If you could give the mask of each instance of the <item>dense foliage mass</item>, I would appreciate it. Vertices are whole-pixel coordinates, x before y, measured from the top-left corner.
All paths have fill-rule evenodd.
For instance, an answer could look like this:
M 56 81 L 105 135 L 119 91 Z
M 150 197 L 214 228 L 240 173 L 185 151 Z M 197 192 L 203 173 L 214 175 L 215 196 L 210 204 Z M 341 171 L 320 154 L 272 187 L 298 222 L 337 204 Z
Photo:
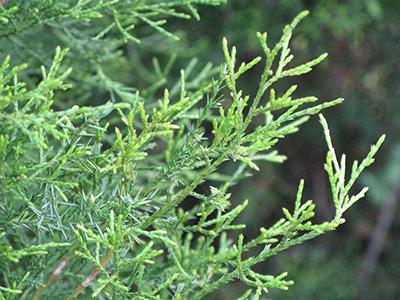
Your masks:
M 366 188 L 351 196 L 351 189 L 362 171 L 371 163 L 384 138 L 380 138 L 360 165 L 356 160 L 346 174 L 346 156 L 338 158 L 333 147 L 325 117 L 319 115 L 328 148 L 325 167 L 329 179 L 335 214 L 331 221 L 317 223 L 313 221 L 315 204 L 302 199 L 304 181 L 300 182 L 292 209 L 282 208 L 282 218 L 268 228 L 261 228 L 254 238 L 231 234 L 245 228 L 235 220 L 248 204 L 248 199 L 237 205 L 231 205 L 229 189 L 250 174 L 248 170 L 259 171 L 261 162 L 282 162 L 286 158 L 273 149 L 282 138 L 297 131 L 297 127 L 324 109 L 342 103 L 342 98 L 320 104 L 313 96 L 295 97 L 297 85 L 275 92 L 274 88 L 282 79 L 308 73 L 328 55 L 324 54 L 296 67 L 289 46 L 293 30 L 309 12 L 303 11 L 283 30 L 283 34 L 274 47 L 268 46 L 266 33 L 256 35 L 262 55 L 238 64 L 236 47 L 229 47 L 227 39 L 223 39 L 222 48 L 225 64 L 217 67 L 193 59 L 179 72 L 176 66 L 180 60 L 173 42 L 185 37 L 185 32 L 168 30 L 168 22 L 178 19 L 199 18 L 197 6 L 202 4 L 217 5 L 225 1 L 83 1 L 16 1 L 4 1 L 0 16 L 3 23 L 0 33 L 2 58 L 0 90 L 0 248 L 0 299 L 64 299 L 96 297 L 100 299 L 197 299 L 208 297 L 236 279 L 250 288 L 236 299 L 257 299 L 270 288 L 287 289 L 294 281 L 284 279 L 288 274 L 271 275 L 255 270 L 262 262 L 284 250 L 332 230 L 344 222 L 343 213 L 366 193 Z M 258 67 L 262 70 L 259 80 L 246 90 L 241 84 L 248 71 Z M 224 166 L 232 161 L 236 172 L 224 172 Z M 147 57 L 159 51 L 161 56 Z

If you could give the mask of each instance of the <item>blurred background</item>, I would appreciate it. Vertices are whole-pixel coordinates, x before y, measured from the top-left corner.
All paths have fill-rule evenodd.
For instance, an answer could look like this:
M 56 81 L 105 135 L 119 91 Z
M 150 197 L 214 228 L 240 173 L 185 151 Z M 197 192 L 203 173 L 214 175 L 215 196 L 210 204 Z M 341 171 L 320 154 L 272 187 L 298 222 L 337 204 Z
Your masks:
M 344 216 L 348 221 L 336 230 L 282 253 L 257 267 L 265 274 L 278 275 L 285 271 L 289 272 L 287 279 L 296 281 L 287 291 L 270 290 L 269 299 L 400 299 L 400 219 L 398 204 L 400 187 L 400 2 L 395 0 L 274 0 L 233 0 L 218 7 L 198 6 L 201 21 L 170 18 L 165 28 L 179 36 L 181 41 L 174 41 L 146 26 L 137 25 L 133 32 L 141 41 L 140 45 L 107 36 L 98 40 L 92 39 L 110 16 L 86 24 L 78 20 L 52 22 L 15 34 L 0 38 L 1 62 L 6 54 L 12 54 L 11 66 L 28 60 L 29 66 L 22 79 L 33 85 L 41 79 L 39 65 L 50 66 L 56 45 L 71 47 L 64 66 L 74 66 L 74 71 L 68 79 L 76 87 L 56 99 L 55 107 L 61 109 L 75 104 L 84 105 L 105 103 L 108 99 L 131 101 L 137 88 L 146 99 L 157 98 L 159 92 L 174 85 L 183 66 L 190 64 L 197 73 L 210 61 L 218 68 L 224 62 L 221 39 L 226 36 L 230 46 L 237 46 L 239 62 L 247 62 L 263 54 L 255 32 L 268 32 L 268 43 L 271 48 L 279 41 L 283 27 L 302 11 L 307 9 L 311 12 L 295 29 L 290 48 L 295 57 L 291 66 L 306 62 L 328 51 L 329 56 L 309 74 L 284 80 L 274 87 L 278 94 L 294 84 L 298 85 L 295 97 L 316 96 L 323 102 L 344 96 L 345 103 L 323 112 L 329 124 L 333 141 L 338 155 L 346 153 L 349 161 L 364 159 L 371 145 L 383 134 L 387 135 L 386 141 L 376 157 L 376 163 L 366 170 L 353 192 L 358 192 L 364 186 L 371 187 L 366 197 L 354 205 Z M 250 239 L 258 235 L 260 227 L 269 227 L 282 217 L 282 205 L 292 211 L 299 180 L 305 179 L 304 200 L 313 199 L 316 205 L 315 224 L 330 220 L 334 213 L 327 176 L 323 168 L 327 149 L 318 116 L 314 116 L 300 128 L 300 132 L 286 137 L 277 146 L 281 154 L 287 155 L 288 160 L 281 164 L 261 163 L 259 171 L 232 188 L 232 201 L 234 206 L 249 198 L 250 204 L 237 221 L 246 224 L 245 236 Z M 261 64 L 243 77 L 239 87 L 251 96 L 255 93 L 262 70 Z M 235 299 L 248 288 L 239 283 L 217 292 L 214 299 Z M 174 59 L 168 79 L 159 77 L 154 70 L 153 57 L 157 57 L 159 64 L 165 66 Z M 18 1 L 28 9 L 39 1 Z M 236 168 L 234 164 L 225 167 Z

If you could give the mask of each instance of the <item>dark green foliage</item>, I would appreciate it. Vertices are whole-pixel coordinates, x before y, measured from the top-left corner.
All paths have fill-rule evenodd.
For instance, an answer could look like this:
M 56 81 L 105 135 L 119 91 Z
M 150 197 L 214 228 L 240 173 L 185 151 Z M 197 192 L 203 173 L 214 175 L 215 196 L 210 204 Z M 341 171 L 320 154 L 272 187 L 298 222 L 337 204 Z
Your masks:
M 231 208 L 229 188 L 246 176 L 245 169 L 261 170 L 258 165 L 261 161 L 282 162 L 285 158 L 272 148 L 284 137 L 297 131 L 298 126 L 323 109 L 342 103 L 342 98 L 315 105 L 316 97 L 294 98 L 295 84 L 285 91 L 277 92 L 271 87 L 284 78 L 306 74 L 328 55 L 324 54 L 293 68 L 289 45 L 294 27 L 309 13 L 305 10 L 284 28 L 282 37 L 273 48 L 269 48 L 266 33 L 257 35 L 263 56 L 238 65 L 236 47 L 229 48 L 227 39 L 223 40 L 222 51 L 227 65 L 215 68 L 208 64 L 200 69 L 194 59 L 174 79 L 172 71 L 177 56 L 172 54 L 164 63 L 152 58 L 153 71 L 148 71 L 146 55 L 137 53 L 140 41 L 145 40 L 156 48 L 169 44 L 164 39 L 176 40 L 179 36 L 163 28 L 166 18 L 200 18 L 196 8 L 200 4 L 216 5 L 225 1 L 78 1 L 9 1 L 2 10 L 3 27 L 0 36 L 6 43 L 1 53 L 15 53 L 21 64 L 9 68 L 10 57 L 6 57 L 1 68 L 0 101 L 0 218 L 1 257 L 0 299 L 90 299 L 199 299 L 207 297 L 224 285 L 238 279 L 250 289 L 237 299 L 258 299 L 271 288 L 287 289 L 294 281 L 284 279 L 288 273 L 275 276 L 255 271 L 256 266 L 284 250 L 332 230 L 344 222 L 343 213 L 365 194 L 366 189 L 353 196 L 348 193 L 363 169 L 373 162 L 373 157 L 383 142 L 382 136 L 359 166 L 356 161 L 347 177 L 345 155 L 339 162 L 332 145 L 326 120 L 320 116 L 328 147 L 325 169 L 329 176 L 336 214 L 332 220 L 319 224 L 313 221 L 315 204 L 302 199 L 304 181 L 300 182 L 293 210 L 283 208 L 282 218 L 268 229 L 262 228 L 254 239 L 246 239 L 241 233 L 237 240 L 230 238 L 231 233 L 243 229 L 235 220 L 248 204 L 248 200 Z M 254 96 L 239 87 L 242 75 L 262 62 L 263 71 Z M 229 161 L 235 162 L 238 170 L 233 174 L 224 174 L 220 169 Z M 43 63 L 40 74 L 27 64 L 31 60 Z M 45 41 L 50 36 L 71 49 L 57 47 Z M 54 57 L 49 60 L 49 47 L 53 47 Z M 131 70 L 139 78 L 128 79 Z M 101 101 L 108 94 L 112 101 Z

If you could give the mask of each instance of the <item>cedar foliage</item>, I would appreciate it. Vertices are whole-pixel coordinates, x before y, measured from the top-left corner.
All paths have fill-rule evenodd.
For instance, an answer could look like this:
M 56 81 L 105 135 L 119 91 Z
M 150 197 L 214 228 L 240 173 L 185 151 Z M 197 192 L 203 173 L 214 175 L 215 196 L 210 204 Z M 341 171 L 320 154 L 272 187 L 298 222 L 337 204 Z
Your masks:
M 319 114 L 328 147 L 325 169 L 329 177 L 336 213 L 333 220 L 320 224 L 313 224 L 314 203 L 302 200 L 303 180 L 299 186 L 293 209 L 283 208 L 282 219 L 270 228 L 260 228 L 259 236 L 249 241 L 241 234 L 237 240 L 229 239 L 229 232 L 243 229 L 245 225 L 235 224 L 235 219 L 246 207 L 248 200 L 231 208 L 229 187 L 245 177 L 245 169 L 259 170 L 257 160 L 281 162 L 286 158 L 272 149 L 279 140 L 297 131 L 298 126 L 323 109 L 339 104 L 343 98 L 318 104 L 313 96 L 294 98 L 296 86 L 277 92 L 271 87 L 279 80 L 308 73 L 328 55 L 323 54 L 307 63 L 293 66 L 289 45 L 293 30 L 308 13 L 304 11 L 285 27 L 280 41 L 271 49 L 267 43 L 267 34 L 257 33 L 262 55 L 246 63 L 237 63 L 235 47 L 229 47 L 226 38 L 221 44 L 226 63 L 217 68 L 207 64 L 198 71 L 194 59 L 180 72 L 178 82 L 170 85 L 176 55 L 171 55 L 164 65 L 154 57 L 152 71 L 147 70 L 144 62 L 138 64 L 145 88 L 127 86 L 125 78 L 118 82 L 118 70 L 126 68 L 127 59 L 122 51 L 126 45 L 160 41 L 160 37 L 176 40 L 180 38 L 163 26 L 174 18 L 200 18 L 195 7 L 202 4 L 217 5 L 225 1 L 89 1 L 3 1 L 0 15 L 3 25 L 1 32 L 3 61 L 0 70 L 0 210 L 1 263 L 0 299 L 71 299 L 75 298 L 124 299 L 202 299 L 221 286 L 238 279 L 250 289 L 237 299 L 257 299 L 270 288 L 287 289 L 294 281 L 284 279 L 288 274 L 268 275 L 255 272 L 253 267 L 279 252 L 332 230 L 344 222 L 343 213 L 365 194 L 367 187 L 354 195 L 348 193 L 361 173 L 371 162 L 384 139 L 383 135 L 361 163 L 355 162 L 346 174 L 346 156 L 337 157 L 329 133 L 327 121 Z M 236 87 L 242 76 L 257 64 L 264 64 L 256 95 L 252 97 Z M 237 172 L 228 176 L 220 172 L 220 167 L 229 161 L 237 162 Z M 99 104 L 95 96 L 106 91 L 111 101 Z M 182 204 L 184 200 L 196 203 L 188 210 Z M 253 127 L 256 118 L 262 118 L 264 124 Z M 34 68 L 36 61 L 42 62 L 39 73 Z M 49 59 L 49 45 L 56 53 Z M 153 47 L 163 46 L 154 42 Z

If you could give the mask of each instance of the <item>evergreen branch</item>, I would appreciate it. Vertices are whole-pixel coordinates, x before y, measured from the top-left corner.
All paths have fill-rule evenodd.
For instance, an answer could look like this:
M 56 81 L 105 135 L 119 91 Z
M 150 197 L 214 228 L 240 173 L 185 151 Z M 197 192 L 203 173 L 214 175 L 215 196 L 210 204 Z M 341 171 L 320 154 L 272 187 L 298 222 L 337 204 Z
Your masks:
M 286 280 L 287 272 L 274 276 L 256 272 L 254 267 L 274 255 L 334 229 L 343 222 L 343 213 L 366 193 L 366 188 L 352 196 L 348 193 L 363 170 L 371 164 L 385 137 L 380 139 L 361 163 L 353 162 L 351 174 L 346 177 L 346 157 L 337 158 L 325 119 L 320 116 L 328 147 L 328 153 L 325 167 L 330 181 L 336 213 L 333 220 L 320 224 L 312 224 L 315 206 L 311 200 L 302 202 L 304 180 L 300 181 L 293 210 L 282 208 L 282 219 L 267 229 L 261 228 L 258 236 L 248 241 L 241 233 L 235 245 L 228 237 L 229 231 L 243 229 L 245 225 L 236 223 L 238 216 L 248 205 L 249 201 L 231 208 L 229 188 L 250 173 L 245 168 L 260 169 L 255 161 L 264 160 L 281 162 L 286 158 L 273 148 L 282 138 L 297 131 L 299 126 L 321 110 L 341 103 L 342 98 L 317 105 L 313 96 L 295 97 L 297 85 L 293 85 L 280 94 L 271 87 L 282 78 L 305 74 L 325 58 L 326 53 L 299 66 L 288 67 L 295 57 L 290 54 L 289 44 L 294 28 L 309 12 L 302 12 L 285 28 L 278 44 L 270 49 L 267 44 L 267 34 L 256 34 L 266 58 L 256 57 L 247 63 L 237 64 L 237 50 L 224 39 L 222 45 L 226 64 L 215 81 L 208 78 L 218 70 L 208 63 L 197 72 L 198 60 L 192 59 L 171 89 L 163 88 L 169 81 L 177 55 L 170 55 L 165 65 L 157 57 L 152 60 L 152 72 L 142 67 L 149 86 L 141 89 L 127 86 L 135 81 L 121 77 L 127 73 L 109 74 L 106 63 L 127 62 L 119 48 L 129 40 L 140 43 L 138 28 L 144 27 L 174 39 L 179 37 L 165 28 L 168 17 L 189 19 L 188 11 L 198 20 L 197 4 L 217 5 L 226 2 L 222 0 L 132 1 L 134 2 L 80 0 L 76 1 L 37 1 L 36 9 L 27 9 L 29 2 L 7 9 L 1 8 L 0 21 L 8 22 L 0 34 L 9 37 L 44 25 L 61 40 L 79 50 L 71 53 L 58 47 L 49 67 L 37 72 L 38 83 L 30 82 L 25 62 L 9 69 L 10 57 L 6 57 L 0 68 L 0 209 L 1 230 L 0 259 L 6 286 L 0 286 L 0 299 L 30 292 L 30 286 L 39 286 L 33 299 L 58 289 L 70 299 L 78 297 L 90 285 L 93 297 L 148 299 L 202 299 L 221 286 L 237 279 L 251 288 L 238 299 L 247 299 L 254 289 L 253 299 L 258 299 L 271 288 L 287 289 L 294 281 Z M 93 94 L 98 86 L 110 92 L 111 102 L 94 106 L 54 104 L 68 99 L 83 98 L 83 91 Z M 238 87 L 244 75 L 262 60 L 266 61 L 255 97 Z M 222 164 L 229 160 L 237 161 L 238 167 L 234 172 L 221 174 Z M 88 61 L 89 68 L 68 69 L 74 60 Z M 57 266 L 46 283 L 41 283 L 46 266 Z M 19 278 L 11 264 L 19 263 L 18 269 L 32 271 Z M 62 274 L 70 276 L 71 280 L 51 285 Z M 253 130 L 256 118 L 262 114 L 265 122 Z M 32 245 L 32 233 L 40 245 L 15 248 L 15 245 Z M 81 79 L 76 90 L 68 76 Z M 220 187 L 209 186 L 209 180 L 223 182 Z M 55 259 L 46 254 L 49 248 L 56 253 Z M 138 51 L 127 44 L 125 51 Z M 70 286 L 77 278 L 81 284 Z M 263 97 L 268 92 L 270 97 L 264 101 Z M 30 56 L 35 51 L 26 49 Z M 71 263 L 73 256 L 78 262 Z
M 336 210 L 335 221 L 338 225 L 344 222 L 342 218 L 343 213 L 358 200 L 364 196 L 368 188 L 364 188 L 356 195 L 349 197 L 348 194 L 351 188 L 363 170 L 368 166 L 374 162 L 374 156 L 386 138 L 384 134 L 375 145 L 371 146 L 371 149 L 366 158 L 362 162 L 360 166 L 358 166 L 358 162 L 354 161 L 352 168 L 351 177 L 346 185 L 345 181 L 346 157 L 343 153 L 340 165 L 336 155 L 335 150 L 333 147 L 328 126 L 326 121 L 322 114 L 320 116 L 320 120 L 323 127 L 329 151 L 326 160 L 325 169 L 329 176 L 333 198 Z

